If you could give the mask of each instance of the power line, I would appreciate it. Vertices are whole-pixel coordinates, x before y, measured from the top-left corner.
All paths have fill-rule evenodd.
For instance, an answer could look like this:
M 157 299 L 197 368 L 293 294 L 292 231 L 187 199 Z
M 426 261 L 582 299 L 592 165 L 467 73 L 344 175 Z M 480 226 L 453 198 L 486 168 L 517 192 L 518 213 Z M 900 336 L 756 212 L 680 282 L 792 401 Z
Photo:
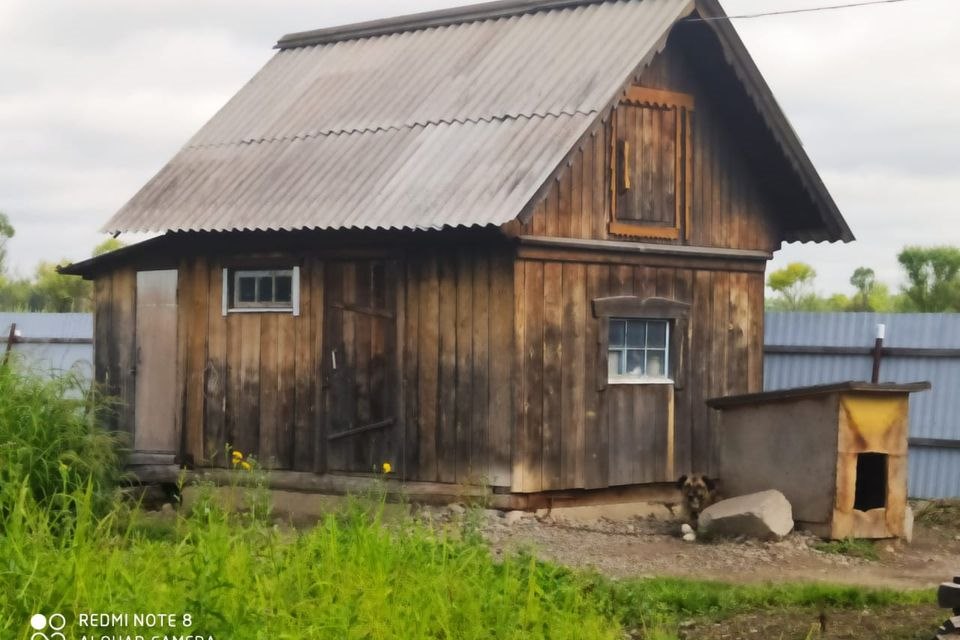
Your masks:
M 726 16 L 706 17 L 688 18 L 688 22 L 706 22 L 722 20 L 749 19 L 772 16 L 819 12 L 854 8 L 886 4 L 900 3 L 908 0 L 867 0 L 863 2 L 839 4 L 815 7 L 780 10 L 767 12 Z

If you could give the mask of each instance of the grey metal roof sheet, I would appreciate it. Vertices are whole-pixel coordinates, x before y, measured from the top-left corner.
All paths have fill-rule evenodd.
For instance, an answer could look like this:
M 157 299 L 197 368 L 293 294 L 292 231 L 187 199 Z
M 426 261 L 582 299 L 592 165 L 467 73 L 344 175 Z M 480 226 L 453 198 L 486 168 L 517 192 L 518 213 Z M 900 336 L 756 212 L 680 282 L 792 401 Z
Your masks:
M 520 215 L 552 174 L 633 77 L 662 48 L 673 24 L 696 9 L 713 19 L 724 14 L 716 0 L 503 0 L 478 5 L 285 36 L 278 44 L 279 51 L 102 230 L 109 232 L 276 230 L 353 228 L 408 229 L 500 225 Z M 852 235 L 734 30 L 722 20 L 708 22 L 722 43 L 727 58 L 804 185 L 813 195 L 812 229 L 784 234 L 784 240 L 852 240 Z
M 440 228 L 446 226 L 498 225 L 514 219 L 632 75 L 662 47 L 672 24 L 693 10 L 693 0 L 622 0 L 582 4 L 564 3 L 558 8 L 287 49 L 283 49 L 191 139 L 184 149 L 103 227 L 108 231 L 366 228 Z

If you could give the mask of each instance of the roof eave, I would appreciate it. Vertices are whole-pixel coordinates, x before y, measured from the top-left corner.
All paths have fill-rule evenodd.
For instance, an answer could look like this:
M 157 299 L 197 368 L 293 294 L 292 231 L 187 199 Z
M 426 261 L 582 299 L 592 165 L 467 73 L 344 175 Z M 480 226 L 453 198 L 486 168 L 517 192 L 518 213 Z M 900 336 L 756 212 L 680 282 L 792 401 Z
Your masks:
M 105 268 L 130 256 L 138 254 L 144 250 L 166 242 L 171 234 L 168 233 L 119 248 L 115 250 L 77 262 L 57 267 L 57 272 L 63 275 L 71 275 L 80 276 L 86 279 L 90 279 Z

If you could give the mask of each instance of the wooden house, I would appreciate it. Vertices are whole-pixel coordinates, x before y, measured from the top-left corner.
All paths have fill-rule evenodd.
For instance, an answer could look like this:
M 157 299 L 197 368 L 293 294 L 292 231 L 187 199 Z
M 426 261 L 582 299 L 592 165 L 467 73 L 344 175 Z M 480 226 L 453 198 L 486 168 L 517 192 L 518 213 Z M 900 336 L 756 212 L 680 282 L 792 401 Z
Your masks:
M 337 487 L 391 463 L 396 477 L 422 488 L 485 485 L 518 504 L 668 484 L 683 473 L 715 470 L 715 416 L 706 398 L 761 391 L 765 266 L 784 241 L 850 241 L 853 237 L 774 98 L 716 0 L 511 0 L 284 36 L 275 55 L 103 229 L 111 233 L 160 232 L 158 237 L 66 268 L 95 282 L 97 379 L 121 400 L 112 426 L 133 433 L 134 461 L 146 469 L 226 466 L 226 443 L 257 457 L 290 487 Z

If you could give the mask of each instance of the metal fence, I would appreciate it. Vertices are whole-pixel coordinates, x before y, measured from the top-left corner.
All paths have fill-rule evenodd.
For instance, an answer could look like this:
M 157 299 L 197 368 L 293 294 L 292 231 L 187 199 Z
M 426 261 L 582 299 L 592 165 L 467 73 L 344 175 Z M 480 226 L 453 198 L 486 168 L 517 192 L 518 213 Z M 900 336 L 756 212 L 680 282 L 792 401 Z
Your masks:
M 89 379 L 93 379 L 93 315 L 86 313 L 5 313 L 0 313 L 0 354 L 9 353 L 22 359 L 27 366 L 36 371 L 56 373 L 73 370 Z
M 902 383 L 927 380 L 932 383 L 932 391 L 911 395 L 910 426 L 910 496 L 922 498 L 960 498 L 960 314 L 906 314 L 769 312 L 766 316 L 765 333 L 764 388 L 770 390 L 852 380 L 871 380 L 877 324 L 886 326 L 880 364 L 879 380 Z

